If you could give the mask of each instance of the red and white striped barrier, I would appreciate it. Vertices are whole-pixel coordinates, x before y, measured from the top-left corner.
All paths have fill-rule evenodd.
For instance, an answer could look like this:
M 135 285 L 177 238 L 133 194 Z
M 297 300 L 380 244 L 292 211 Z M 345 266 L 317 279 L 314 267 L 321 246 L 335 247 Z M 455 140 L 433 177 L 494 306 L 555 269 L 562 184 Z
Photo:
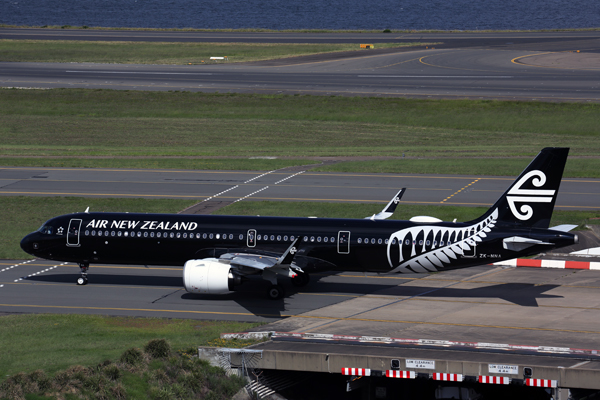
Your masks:
M 493 263 L 493 265 L 516 267 L 527 267 L 548 268 L 571 269 L 596 270 L 600 270 L 600 262 L 567 261 L 565 260 L 547 260 L 525 259 L 512 259 Z
M 386 370 L 386 377 L 391 378 L 415 379 L 416 375 L 417 374 L 413 371 L 408 371 L 390 370 Z
M 360 368 L 342 368 L 342 375 L 359 376 L 369 376 L 371 375 L 371 371 L 370 369 Z
M 433 373 L 433 380 L 442 381 L 462 382 L 463 380 L 463 375 L 461 374 L 440 373 Z
M 479 376 L 479 383 L 494 384 L 501 384 L 508 385 L 510 382 L 510 378 L 508 377 L 492 376 Z
M 526 386 L 540 387 L 549 388 L 556 388 L 557 386 L 557 380 L 539 379 L 535 379 L 529 378 L 531 379 L 526 379 L 526 383 L 525 381 Z

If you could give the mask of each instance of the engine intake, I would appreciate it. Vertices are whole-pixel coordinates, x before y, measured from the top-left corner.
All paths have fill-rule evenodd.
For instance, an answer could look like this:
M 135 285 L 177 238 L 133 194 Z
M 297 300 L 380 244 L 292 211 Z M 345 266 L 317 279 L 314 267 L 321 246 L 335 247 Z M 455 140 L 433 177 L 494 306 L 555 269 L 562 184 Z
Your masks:
M 183 271 L 183 281 L 186 291 L 192 293 L 215 294 L 223 294 L 234 290 L 234 287 L 242 284 L 242 277 L 234 273 L 229 265 L 224 264 L 213 258 L 196 260 L 189 260 L 185 263 Z

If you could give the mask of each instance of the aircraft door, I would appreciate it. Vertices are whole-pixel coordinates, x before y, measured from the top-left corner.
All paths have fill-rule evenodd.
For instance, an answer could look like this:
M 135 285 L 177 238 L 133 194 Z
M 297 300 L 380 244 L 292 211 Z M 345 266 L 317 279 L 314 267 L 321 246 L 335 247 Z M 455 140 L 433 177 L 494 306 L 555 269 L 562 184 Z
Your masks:
M 251 248 L 255 247 L 256 243 L 256 230 L 254 229 L 250 229 L 247 233 L 247 247 L 251 247 Z
M 82 223 L 82 219 L 71 219 L 69 225 L 67 232 L 67 246 L 71 246 L 75 247 L 80 246 L 79 239 L 80 228 Z
M 338 234 L 338 253 L 341 254 L 349 254 L 350 252 L 350 232 L 348 231 L 339 231 Z

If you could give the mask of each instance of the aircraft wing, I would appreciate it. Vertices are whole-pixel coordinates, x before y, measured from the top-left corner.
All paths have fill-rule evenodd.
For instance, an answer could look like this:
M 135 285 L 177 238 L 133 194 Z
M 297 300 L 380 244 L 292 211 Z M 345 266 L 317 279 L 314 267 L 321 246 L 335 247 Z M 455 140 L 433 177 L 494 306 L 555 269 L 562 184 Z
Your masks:
M 370 217 L 366 217 L 365 219 L 377 220 L 381 220 L 386 219 L 393 215 L 394 212 L 403 195 L 407 188 L 402 188 L 392 199 L 385 207 L 381 212 Z
M 293 263 L 293 259 L 297 251 L 297 244 L 300 240 L 300 236 L 297 237 L 280 257 L 269 256 L 249 253 L 225 253 L 218 258 L 221 260 L 227 260 L 230 265 L 249 268 L 257 271 L 266 271 L 270 270 L 278 274 L 293 277 L 297 274 L 294 272 L 303 272 L 301 268 Z

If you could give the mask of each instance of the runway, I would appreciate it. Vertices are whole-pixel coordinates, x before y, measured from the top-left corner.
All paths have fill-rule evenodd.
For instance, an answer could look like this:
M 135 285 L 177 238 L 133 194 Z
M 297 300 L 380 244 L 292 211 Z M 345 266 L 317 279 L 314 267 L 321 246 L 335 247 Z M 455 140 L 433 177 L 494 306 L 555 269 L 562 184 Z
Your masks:
M 600 35 L 596 32 L 553 34 L 409 34 L 392 36 L 378 35 L 308 34 L 207 34 L 176 32 L 151 33 L 98 31 L 92 32 L 17 31 L 1 29 L 0 38 L 38 37 L 44 35 L 73 39 L 125 40 L 226 41 L 270 42 L 274 41 L 295 42 L 399 41 L 444 42 L 432 49 L 422 47 L 337 53 L 255 63 L 168 66 L 162 65 L 127 65 L 75 63 L 64 64 L 42 63 L 0 63 L 0 86 L 7 87 L 59 88 L 66 87 L 135 90 L 176 90 L 217 92 L 405 97 L 564 101 L 598 101 L 600 97 Z
M 340 173 L 313 172 L 299 168 L 264 171 L 153 170 L 44 168 L 21 167 L 0 167 L 0 196 L 76 196 L 105 198 L 114 197 L 155 198 L 179 198 L 194 201 L 217 200 L 230 203 L 237 200 L 252 201 L 307 201 L 351 203 L 377 203 L 384 207 L 402 186 L 408 188 L 397 213 L 406 220 L 413 215 L 402 215 L 401 204 L 477 206 L 490 207 L 508 187 L 515 177 L 390 174 Z M 563 178 L 556 206 L 557 210 L 599 210 L 597 199 L 600 195 L 600 179 Z
M 282 332 L 303 332 L 470 341 L 486 341 L 492 343 L 506 343 L 509 336 L 511 344 L 596 349 L 600 334 L 596 322 L 599 316 L 600 271 L 550 270 L 485 266 L 445 272 L 433 275 L 382 275 L 339 272 L 334 274 L 315 274 L 309 285 L 299 290 L 287 282 L 283 282 L 287 292 L 286 298 L 276 301 L 266 299 L 265 292 L 269 282 L 257 278 L 243 284 L 236 293 L 218 296 L 205 296 L 186 293 L 182 286 L 181 267 L 157 267 L 106 265 L 93 265 L 90 270 L 90 283 L 84 287 L 74 284 L 79 272 L 77 265 L 38 260 L 25 263 L 18 260 L 0 261 L 0 312 L 73 313 L 131 316 L 278 322 L 268 328 Z

